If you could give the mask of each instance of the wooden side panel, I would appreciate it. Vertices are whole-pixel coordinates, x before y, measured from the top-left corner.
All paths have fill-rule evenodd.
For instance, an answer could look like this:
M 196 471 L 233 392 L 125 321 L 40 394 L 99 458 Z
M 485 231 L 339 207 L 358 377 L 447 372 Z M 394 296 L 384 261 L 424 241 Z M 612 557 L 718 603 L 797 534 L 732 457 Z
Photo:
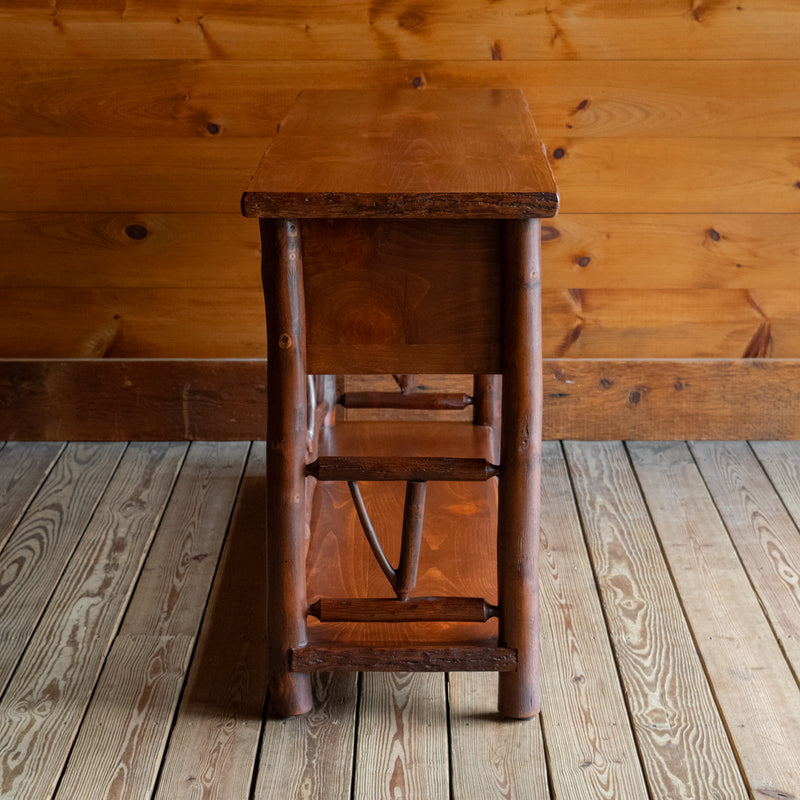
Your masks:
M 304 220 L 302 224 L 308 331 L 308 370 L 318 374 L 450 372 L 499 373 L 499 261 L 501 225 L 494 221 L 476 222 L 413 220 L 406 221 Z

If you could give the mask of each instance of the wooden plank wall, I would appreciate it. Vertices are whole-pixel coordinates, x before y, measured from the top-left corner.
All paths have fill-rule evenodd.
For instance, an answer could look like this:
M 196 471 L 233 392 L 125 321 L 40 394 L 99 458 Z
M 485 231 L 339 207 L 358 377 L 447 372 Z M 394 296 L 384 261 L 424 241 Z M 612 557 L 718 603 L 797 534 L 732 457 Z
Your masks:
M 0 287 L 0 359 L 262 359 L 265 354 L 263 311 L 259 288 L 257 225 L 239 216 L 239 197 L 263 150 L 298 91 L 304 88 L 511 86 L 523 88 L 549 151 L 562 196 L 562 214 L 544 227 L 545 356 L 560 359 L 609 359 L 650 364 L 653 359 L 800 359 L 800 224 L 800 6 L 793 0 L 616 0 L 441 0 L 324 0 L 311 4 L 223 0 L 202 4 L 192 0 L 0 0 Z M 601 405 L 595 413 L 617 415 L 620 409 Z

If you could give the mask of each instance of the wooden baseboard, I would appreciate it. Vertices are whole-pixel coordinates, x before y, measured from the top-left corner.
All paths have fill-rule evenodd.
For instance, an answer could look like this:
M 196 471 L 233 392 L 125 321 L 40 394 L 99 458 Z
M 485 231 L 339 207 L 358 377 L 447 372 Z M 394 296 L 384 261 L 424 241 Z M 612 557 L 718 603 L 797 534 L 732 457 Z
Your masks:
M 14 360 L 0 360 L 0 440 L 263 440 L 266 424 L 266 362 L 262 360 Z M 544 361 L 544 438 L 549 439 L 800 439 L 800 359 L 704 360 L 622 360 L 556 359 Z

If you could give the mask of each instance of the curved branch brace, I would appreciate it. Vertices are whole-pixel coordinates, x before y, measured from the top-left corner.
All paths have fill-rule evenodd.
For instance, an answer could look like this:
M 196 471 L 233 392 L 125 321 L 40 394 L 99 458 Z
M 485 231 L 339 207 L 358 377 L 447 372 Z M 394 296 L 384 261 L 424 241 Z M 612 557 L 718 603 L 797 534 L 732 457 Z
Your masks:
M 389 563 L 370 520 L 357 481 L 348 481 L 348 486 L 361 524 L 372 552 L 398 598 L 402 601 L 407 600 L 416 583 L 420 552 L 426 490 L 427 483 L 418 481 L 407 481 L 404 509 L 400 559 L 396 571 Z

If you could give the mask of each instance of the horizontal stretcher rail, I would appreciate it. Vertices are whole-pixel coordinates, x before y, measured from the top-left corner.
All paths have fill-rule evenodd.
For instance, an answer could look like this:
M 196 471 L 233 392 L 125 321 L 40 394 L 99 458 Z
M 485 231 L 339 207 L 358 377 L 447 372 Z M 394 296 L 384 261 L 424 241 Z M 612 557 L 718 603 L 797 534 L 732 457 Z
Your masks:
M 483 622 L 497 615 L 497 608 L 481 598 L 461 597 L 411 597 L 406 600 L 399 600 L 392 598 L 323 598 L 316 601 L 309 607 L 309 614 L 324 622 L 344 621 L 355 622 L 389 622 L 444 621 Z
M 399 457 L 386 458 L 371 456 L 322 456 L 306 466 L 306 474 L 323 481 L 484 481 L 499 475 L 499 468 L 485 459 L 473 458 Z
M 461 410 L 473 404 L 473 399 L 470 395 L 463 393 L 438 393 L 417 391 L 408 393 L 371 391 L 347 392 L 341 395 L 337 402 L 344 407 L 353 409 L 368 408 L 378 409 L 382 408 L 412 410 Z

